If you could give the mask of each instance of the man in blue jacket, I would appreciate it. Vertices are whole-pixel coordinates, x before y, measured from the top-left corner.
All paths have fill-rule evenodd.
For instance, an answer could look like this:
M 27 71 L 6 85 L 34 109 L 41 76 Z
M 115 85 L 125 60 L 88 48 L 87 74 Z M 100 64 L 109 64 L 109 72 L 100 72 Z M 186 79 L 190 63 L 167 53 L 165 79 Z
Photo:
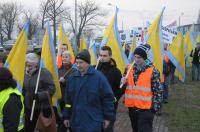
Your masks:
M 104 129 L 108 128 L 110 124 L 110 121 L 114 119 L 114 96 L 111 88 L 108 82 L 102 73 L 101 73 L 93 68 L 90 64 L 90 55 L 88 51 L 86 50 L 82 50 L 76 57 L 76 63 L 78 70 L 70 77 L 69 77 L 65 92 L 65 107 L 63 115 L 64 121 L 65 126 L 68 128 L 69 124 L 72 129 L 72 131 L 79 132 L 100 132 Z

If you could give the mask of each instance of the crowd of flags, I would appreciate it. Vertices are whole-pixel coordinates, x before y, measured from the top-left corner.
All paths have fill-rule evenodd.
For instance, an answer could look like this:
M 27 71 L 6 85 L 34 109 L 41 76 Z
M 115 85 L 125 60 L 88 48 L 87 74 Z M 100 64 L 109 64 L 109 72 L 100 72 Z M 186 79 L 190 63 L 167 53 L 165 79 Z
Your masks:
M 74 63 L 75 55 L 73 51 L 72 46 L 65 32 L 64 31 L 62 22 L 59 27 L 58 40 L 59 44 L 57 54 L 56 54 L 50 27 L 51 26 L 47 25 L 43 40 L 41 56 L 40 68 L 46 68 L 52 75 L 56 88 L 56 93 L 53 98 L 53 102 L 55 103 L 57 99 L 61 98 L 61 92 L 58 77 L 58 68 L 62 65 L 61 54 L 61 48 L 62 44 L 66 44 L 70 53 L 72 57 L 72 63 Z M 176 67 L 176 74 L 180 80 L 184 82 L 185 78 L 185 61 L 190 60 L 189 54 L 195 47 L 196 42 L 200 42 L 200 32 L 194 38 L 194 32 L 190 30 L 186 33 L 185 37 L 179 32 L 170 45 L 166 54 L 170 60 Z M 25 58 L 28 47 L 28 40 L 27 36 L 29 26 L 29 22 L 26 22 L 6 60 L 5 67 L 9 68 L 17 82 L 17 87 L 21 92 L 23 87 L 25 63 Z M 105 45 L 110 46 L 113 52 L 112 56 L 121 72 L 123 73 L 126 66 L 133 61 L 133 52 L 136 47 L 136 38 L 134 35 L 129 55 L 127 58 L 125 54 L 121 44 L 118 30 L 117 21 L 118 8 L 116 8 L 116 11 L 110 23 L 107 27 L 104 33 L 102 41 L 100 47 Z M 164 45 L 162 35 L 162 31 L 161 29 L 164 11 L 165 7 L 161 12 L 153 22 L 149 25 L 147 33 L 144 40 L 144 44 L 147 43 L 151 46 L 151 50 L 149 52 L 149 58 L 154 64 L 157 69 L 162 73 L 163 71 L 163 67 Z M 88 49 L 91 55 L 91 64 L 95 66 L 98 62 L 96 45 L 95 41 L 91 41 L 88 45 L 86 39 L 82 35 L 80 42 L 80 50 L 84 49 Z

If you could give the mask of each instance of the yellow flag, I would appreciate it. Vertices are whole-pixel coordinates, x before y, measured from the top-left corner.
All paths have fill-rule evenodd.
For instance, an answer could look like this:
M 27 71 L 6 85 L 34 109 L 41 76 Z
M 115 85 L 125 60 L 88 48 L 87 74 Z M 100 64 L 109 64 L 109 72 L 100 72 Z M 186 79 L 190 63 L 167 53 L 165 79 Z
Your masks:
M 134 52 L 134 51 L 136 47 L 136 37 L 134 35 L 133 39 L 132 44 L 130 51 L 130 52 Z
M 61 55 L 61 48 L 62 44 L 66 44 L 71 55 L 72 59 L 72 63 L 74 63 L 75 59 L 75 56 L 70 42 L 65 32 L 64 31 L 62 24 L 63 23 L 60 23 L 58 37 L 59 44 L 58 49 L 58 55 Z
M 162 17 L 164 9 L 163 10 L 160 15 L 156 18 L 149 28 L 148 31 L 146 40 L 147 44 L 149 44 L 151 47 L 150 53 L 148 54 L 150 54 L 152 58 L 151 59 L 153 62 L 156 68 L 159 70 L 160 74 L 164 73 L 163 72 L 163 53 L 164 49 L 163 46 L 162 31 L 161 33 L 162 29 L 161 30 L 162 22 Z
M 97 61 L 96 50 L 96 46 L 94 41 L 93 44 L 92 42 L 89 48 L 89 52 L 91 56 L 91 65 L 96 65 Z
M 192 33 L 191 33 L 188 31 L 185 36 L 185 41 L 186 49 L 186 53 L 189 55 L 191 51 L 195 48 L 195 44 L 194 39 Z
M 9 69 L 12 73 L 14 78 L 16 79 L 17 83 L 17 87 L 21 92 L 22 90 L 24 79 L 25 63 L 25 59 L 28 46 L 28 40 L 27 35 L 29 26 L 29 22 L 27 22 L 24 26 L 17 39 L 12 49 L 9 54 L 5 64 L 4 66 Z
M 53 78 L 54 83 L 56 88 L 56 92 L 53 97 L 53 103 L 55 106 L 56 101 L 61 98 L 61 91 L 59 82 L 58 77 L 58 70 L 56 65 L 56 61 L 55 50 L 53 44 L 52 36 L 51 35 L 50 26 L 48 26 L 45 32 L 45 34 L 43 40 L 42 48 L 41 59 L 41 66 L 42 68 L 46 68 L 51 74 Z
M 124 52 L 123 52 L 121 44 L 118 30 L 117 21 L 117 15 L 118 9 L 116 9 L 116 12 L 106 30 L 104 34 L 103 39 L 101 45 L 101 47 L 105 45 L 109 46 L 112 50 L 112 57 L 116 62 L 117 66 L 123 74 L 125 68 L 128 63 L 128 60 Z
M 122 48 L 125 53 L 125 51 L 126 43 L 125 42 Z
M 87 43 L 85 38 L 83 36 L 80 40 L 80 50 L 78 51 L 82 51 L 83 49 L 87 49 Z
M 176 75 L 179 79 L 180 80 L 184 82 L 185 78 L 185 61 L 184 46 L 184 39 L 181 33 L 179 31 L 176 37 L 173 41 L 171 45 L 170 45 L 168 49 L 167 54 L 168 57 L 171 61 L 176 67 L 176 71 L 175 73 Z
M 129 63 L 132 63 L 134 58 L 133 53 L 136 47 L 136 37 L 134 35 L 131 47 L 130 52 L 128 57 Z
M 196 42 L 200 42 L 200 34 L 199 32 L 196 38 Z
M 188 66 L 191 66 L 192 62 L 192 60 L 190 56 L 191 51 L 194 50 L 195 46 L 195 41 L 193 36 L 191 32 L 189 31 L 188 31 L 185 36 L 184 43 L 185 41 L 185 49 L 187 61 Z

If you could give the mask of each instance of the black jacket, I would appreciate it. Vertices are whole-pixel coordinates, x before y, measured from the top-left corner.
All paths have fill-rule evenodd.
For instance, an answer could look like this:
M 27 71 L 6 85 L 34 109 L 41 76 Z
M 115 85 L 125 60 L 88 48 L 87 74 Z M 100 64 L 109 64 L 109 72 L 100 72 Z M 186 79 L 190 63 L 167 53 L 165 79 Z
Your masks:
M 200 64 L 200 48 L 195 48 L 195 50 L 192 50 L 190 54 L 191 57 L 193 57 L 192 63 L 195 64 Z
M 9 99 L 8 100 L 5 104 L 3 110 L 3 116 L 4 114 L 3 122 L 4 132 L 17 132 L 18 128 L 18 126 L 20 119 L 20 113 L 22 109 L 22 104 L 20 98 L 20 97 L 15 94 L 11 94 Z
M 112 58 L 111 61 L 107 63 L 103 63 L 99 62 L 99 64 L 97 68 L 97 70 L 101 71 L 105 76 L 109 82 L 109 83 L 112 88 L 114 95 L 117 100 L 117 102 L 118 102 L 120 98 L 123 94 L 123 93 L 122 89 L 118 88 L 120 87 L 120 83 L 122 76 L 120 70 L 117 68 L 116 63 Z

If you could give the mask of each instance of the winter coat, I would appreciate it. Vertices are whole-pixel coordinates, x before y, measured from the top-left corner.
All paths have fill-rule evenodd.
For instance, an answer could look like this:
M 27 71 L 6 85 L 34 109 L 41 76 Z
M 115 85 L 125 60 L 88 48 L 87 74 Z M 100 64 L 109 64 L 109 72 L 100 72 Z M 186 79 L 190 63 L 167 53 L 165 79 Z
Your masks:
M 110 62 L 102 63 L 100 62 L 97 68 L 97 70 L 101 71 L 104 74 L 108 81 L 113 91 L 114 95 L 116 99 L 116 103 L 118 102 L 120 98 L 123 94 L 124 93 L 122 89 L 120 89 L 120 83 L 122 76 L 120 70 L 117 68 L 116 63 L 112 58 Z
M 63 101 L 65 94 L 64 96 L 66 85 L 66 83 L 70 75 L 71 75 L 78 69 L 74 68 L 75 67 L 71 64 L 68 69 L 65 69 L 62 65 L 62 67 L 58 69 L 58 72 L 59 78 L 64 76 L 65 81 L 64 82 L 60 82 L 61 91 L 62 95 L 62 99 Z
M 192 63 L 197 65 L 200 64 L 200 48 L 198 48 L 196 47 L 195 49 L 191 51 L 190 56 L 193 57 Z
M 51 75 L 46 69 L 41 69 L 40 79 L 38 87 L 38 92 L 39 99 L 37 100 L 36 101 L 35 109 L 38 110 L 42 109 L 41 108 L 41 105 L 42 103 L 44 108 L 49 108 L 48 97 L 46 93 L 48 91 L 52 97 L 55 92 L 55 87 L 52 76 Z M 36 85 L 39 69 L 38 69 L 30 76 L 26 74 L 25 73 L 24 83 L 23 92 L 25 103 L 24 101 L 25 108 L 30 109 L 31 109 L 33 101 L 33 97 L 35 92 Z
M 84 131 L 91 132 L 101 132 L 103 124 L 103 120 L 113 120 L 114 118 L 114 96 L 111 88 L 108 82 L 104 76 L 103 75 L 103 74 L 96 70 L 91 66 L 90 66 L 86 74 L 82 76 L 81 75 L 79 71 L 76 71 L 73 75 L 69 77 L 68 81 L 66 88 L 65 104 L 67 105 L 71 105 L 71 107 L 65 107 L 63 115 L 65 120 L 66 119 L 70 120 L 70 124 L 72 128 L 73 131 L 80 132 L 86 132 Z

